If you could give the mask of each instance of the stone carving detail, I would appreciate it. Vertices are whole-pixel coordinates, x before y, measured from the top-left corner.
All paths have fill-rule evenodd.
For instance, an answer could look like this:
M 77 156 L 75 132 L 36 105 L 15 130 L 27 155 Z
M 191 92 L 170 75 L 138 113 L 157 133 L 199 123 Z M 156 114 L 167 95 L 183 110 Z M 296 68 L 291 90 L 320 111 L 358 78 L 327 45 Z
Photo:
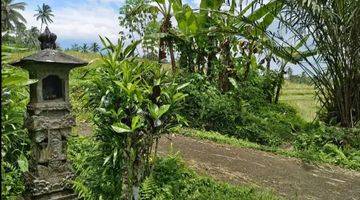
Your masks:
M 66 159 L 66 146 L 68 137 L 71 133 L 71 129 L 75 124 L 75 119 L 70 113 L 70 109 L 66 106 L 53 109 L 36 108 L 29 104 L 28 109 L 28 116 L 26 122 L 32 142 L 32 160 L 28 176 L 31 177 L 27 182 L 29 199 L 51 199 L 55 194 L 58 196 L 65 196 L 71 194 L 71 188 L 68 182 L 73 178 L 73 174 L 70 171 L 70 167 Z
M 56 49 L 56 45 L 55 40 L 56 42 L 57 36 L 53 33 L 51 33 L 48 27 L 46 27 L 44 33 L 41 34 L 38 39 L 40 42 L 40 44 L 41 50 L 48 49 Z

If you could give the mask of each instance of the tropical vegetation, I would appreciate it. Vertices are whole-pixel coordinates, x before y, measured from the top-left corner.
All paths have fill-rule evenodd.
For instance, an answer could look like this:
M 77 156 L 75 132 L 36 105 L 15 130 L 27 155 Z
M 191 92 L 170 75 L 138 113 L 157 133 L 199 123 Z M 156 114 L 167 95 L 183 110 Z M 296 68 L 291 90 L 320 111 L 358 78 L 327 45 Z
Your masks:
M 70 78 L 71 96 L 74 112 L 82 120 L 93 125 L 94 133 L 89 136 L 74 136 L 69 140 L 68 152 L 76 177 L 73 183 L 74 189 L 81 198 L 88 199 L 239 199 L 279 199 L 272 192 L 247 186 L 233 186 L 198 175 L 184 164 L 178 156 L 158 157 L 157 152 L 158 140 L 166 134 L 175 133 L 239 147 L 253 148 L 299 158 L 307 161 L 327 163 L 360 171 L 360 96 L 359 40 L 360 0 L 326 0 L 322 1 L 312 0 L 297 1 L 277 0 L 264 1 L 258 0 L 248 1 L 201 0 L 198 8 L 194 8 L 180 0 L 127 0 L 119 12 L 119 24 L 129 30 L 132 34 L 122 35 L 116 43 L 105 37 L 100 37 L 101 43 L 74 43 L 66 52 L 90 61 L 90 65 L 72 71 Z M 22 57 L 21 47 L 26 47 L 28 52 L 38 49 L 37 37 L 44 24 L 51 23 L 53 15 L 50 6 L 44 5 L 38 9 L 37 19 L 42 21 L 40 31 L 35 27 L 27 29 L 18 11 L 24 9 L 24 3 L 17 4 L 11 1 L 1 1 L 18 14 L 2 19 L 2 25 L 15 35 L 4 34 L 2 48 L 2 133 L 2 198 L 9 199 L 21 195 L 24 190 L 22 176 L 28 167 L 29 140 L 22 126 L 28 94 L 25 86 L 33 83 L 24 71 L 12 67 L 8 64 L 9 56 Z M 293 66 L 301 66 L 303 73 L 295 74 Z M 310 110 L 311 114 L 298 111 L 305 108 Z

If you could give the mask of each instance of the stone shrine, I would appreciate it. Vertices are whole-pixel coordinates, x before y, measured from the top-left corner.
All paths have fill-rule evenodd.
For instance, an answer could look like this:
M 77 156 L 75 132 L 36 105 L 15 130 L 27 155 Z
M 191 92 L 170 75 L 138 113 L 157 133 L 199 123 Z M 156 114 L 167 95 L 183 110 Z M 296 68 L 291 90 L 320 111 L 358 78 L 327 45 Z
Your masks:
M 57 50 L 55 42 L 57 36 L 49 31 L 47 26 L 45 30 L 39 37 L 41 44 L 41 51 L 20 60 L 11 65 L 20 66 L 29 71 L 29 78 L 38 80 L 35 84 L 30 85 L 30 101 L 27 107 L 27 115 L 25 125 L 28 130 L 31 140 L 31 157 L 29 171 L 26 180 L 27 191 L 24 197 L 29 200 L 38 199 L 36 200 L 75 199 L 76 197 L 69 184 L 72 176 L 66 157 L 67 138 L 71 133 L 71 129 L 75 124 L 75 119 L 71 114 L 71 106 L 69 100 L 69 73 L 72 68 L 88 65 L 88 63 Z

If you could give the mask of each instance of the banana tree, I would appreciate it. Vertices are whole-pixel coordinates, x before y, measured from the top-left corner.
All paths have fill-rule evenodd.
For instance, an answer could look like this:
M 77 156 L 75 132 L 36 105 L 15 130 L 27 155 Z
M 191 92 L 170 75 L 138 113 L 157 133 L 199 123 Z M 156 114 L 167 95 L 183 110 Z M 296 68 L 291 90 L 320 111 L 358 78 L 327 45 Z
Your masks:
M 158 60 L 161 64 L 166 58 L 166 49 L 170 50 L 169 51 L 172 69 L 174 72 L 176 69 L 176 62 L 175 60 L 173 39 L 171 36 L 171 30 L 172 26 L 171 22 L 172 14 L 172 6 L 173 0 L 155 0 L 151 1 L 142 1 L 127 14 L 130 15 L 135 16 L 141 13 L 145 13 L 152 14 L 156 18 L 160 14 L 162 18 L 160 24 L 160 28 L 157 34 L 154 34 L 151 36 L 159 38 L 159 47 Z

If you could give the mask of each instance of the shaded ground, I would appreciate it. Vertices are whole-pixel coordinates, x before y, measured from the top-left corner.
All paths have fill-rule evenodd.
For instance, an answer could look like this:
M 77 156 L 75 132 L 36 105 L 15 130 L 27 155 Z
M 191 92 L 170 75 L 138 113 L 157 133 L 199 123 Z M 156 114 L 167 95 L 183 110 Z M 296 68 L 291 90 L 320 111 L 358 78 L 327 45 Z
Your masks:
M 209 141 L 204 141 L 178 135 L 164 137 L 160 140 L 159 149 L 160 154 L 166 154 L 170 152 L 179 152 L 187 163 L 201 173 L 209 175 L 219 180 L 222 180 L 234 184 L 241 184 L 245 183 L 270 188 L 280 195 L 290 199 L 323 199 L 327 200 L 336 199 L 351 200 L 360 199 L 360 173 L 355 171 L 346 170 L 339 167 L 326 165 L 320 166 L 315 166 L 304 163 L 300 160 L 293 158 L 289 158 L 271 153 L 261 151 L 252 149 L 232 147 L 228 145 L 217 144 Z

